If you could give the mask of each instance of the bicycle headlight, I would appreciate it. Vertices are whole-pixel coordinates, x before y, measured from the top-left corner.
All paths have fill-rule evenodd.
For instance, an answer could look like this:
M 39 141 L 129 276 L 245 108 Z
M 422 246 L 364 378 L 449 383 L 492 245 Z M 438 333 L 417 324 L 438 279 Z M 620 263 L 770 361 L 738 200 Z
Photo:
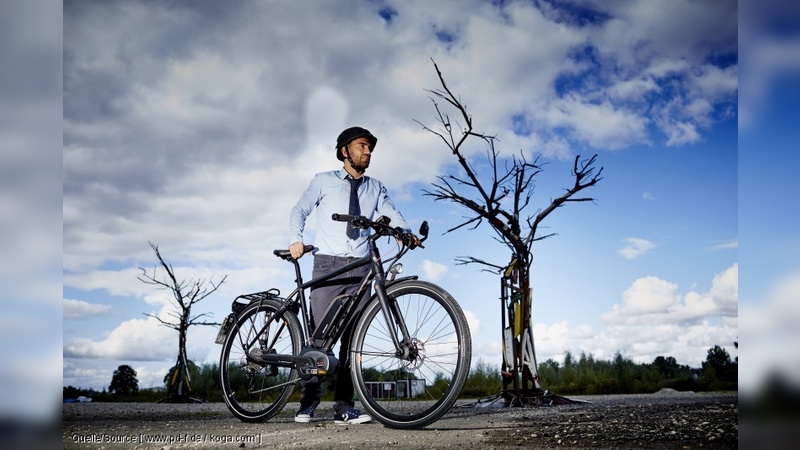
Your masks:
M 403 273 L 403 268 L 402 264 L 398 263 L 393 265 L 392 265 L 388 271 L 391 276 L 392 281 L 398 274 L 399 274 Z

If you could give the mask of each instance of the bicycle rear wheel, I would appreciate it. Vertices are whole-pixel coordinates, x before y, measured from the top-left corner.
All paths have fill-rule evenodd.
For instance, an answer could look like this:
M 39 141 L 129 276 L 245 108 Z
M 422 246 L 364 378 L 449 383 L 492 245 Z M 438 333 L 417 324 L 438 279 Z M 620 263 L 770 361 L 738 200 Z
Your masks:
M 402 335 L 394 320 L 387 321 L 377 298 L 368 304 L 354 330 L 352 345 L 351 369 L 356 391 L 362 404 L 376 420 L 391 428 L 421 428 L 437 420 L 451 408 L 460 394 L 469 372 L 471 356 L 471 338 L 467 321 L 458 303 L 442 288 L 424 281 L 408 280 L 387 287 L 387 294 L 391 302 L 395 303 L 411 335 L 411 342 L 402 342 L 412 355 L 407 358 L 398 358 L 391 336 L 392 332 L 402 341 Z
M 300 354 L 302 343 L 301 326 L 295 314 L 288 312 L 276 320 L 268 323 L 280 305 L 278 300 L 268 299 L 254 302 L 243 310 L 224 341 L 220 359 L 220 380 L 224 400 L 231 412 L 239 419 L 246 422 L 258 422 L 265 421 L 280 412 L 287 402 L 295 387 L 298 376 L 296 369 L 258 363 L 247 359 L 246 353 L 256 357 L 263 354 Z

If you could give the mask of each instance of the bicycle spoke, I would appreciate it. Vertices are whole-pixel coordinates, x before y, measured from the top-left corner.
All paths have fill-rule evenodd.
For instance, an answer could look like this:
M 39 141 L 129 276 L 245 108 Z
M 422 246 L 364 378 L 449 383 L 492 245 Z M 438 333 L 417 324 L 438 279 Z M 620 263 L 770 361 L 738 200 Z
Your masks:
M 243 311 L 237 323 L 231 330 L 224 344 L 220 362 L 221 378 L 224 399 L 230 410 L 243 421 L 260 421 L 265 420 L 279 412 L 288 399 L 298 379 L 296 370 L 260 362 L 260 356 L 268 354 L 296 354 L 300 352 L 301 338 L 300 327 L 295 316 L 283 316 L 277 321 L 272 321 L 273 315 L 280 303 L 276 301 L 267 301 L 254 304 Z

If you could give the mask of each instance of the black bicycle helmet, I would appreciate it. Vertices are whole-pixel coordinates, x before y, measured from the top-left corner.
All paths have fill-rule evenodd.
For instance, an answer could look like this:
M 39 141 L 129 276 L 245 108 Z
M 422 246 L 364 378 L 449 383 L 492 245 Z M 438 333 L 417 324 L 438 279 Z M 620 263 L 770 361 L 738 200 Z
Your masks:
M 337 139 L 336 148 L 336 155 L 338 160 L 344 161 L 344 157 L 340 151 L 341 148 L 358 138 L 365 137 L 369 140 L 371 147 L 371 151 L 374 151 L 377 142 L 377 138 L 364 128 L 358 127 L 352 127 L 341 132 Z

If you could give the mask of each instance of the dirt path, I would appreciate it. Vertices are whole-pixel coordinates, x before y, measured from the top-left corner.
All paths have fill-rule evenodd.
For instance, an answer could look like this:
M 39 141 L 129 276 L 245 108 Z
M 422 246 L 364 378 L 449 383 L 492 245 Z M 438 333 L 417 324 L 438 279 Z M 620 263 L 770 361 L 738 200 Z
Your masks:
M 344 426 L 333 425 L 331 404 L 324 404 L 317 412 L 317 420 L 308 424 L 297 424 L 292 420 L 297 404 L 288 404 L 283 413 L 265 424 L 247 424 L 235 419 L 221 403 L 181 405 L 135 403 L 131 404 L 107 403 L 65 404 L 63 412 L 63 444 L 66 449 L 146 449 L 219 448 L 399 449 L 486 448 L 524 447 L 529 448 L 674 448 L 733 449 L 738 447 L 738 398 L 736 394 L 706 394 L 678 393 L 673 391 L 647 395 L 571 397 L 588 403 L 532 408 L 462 407 L 469 402 L 463 401 L 433 425 L 420 430 L 399 430 L 387 428 L 378 423 Z

